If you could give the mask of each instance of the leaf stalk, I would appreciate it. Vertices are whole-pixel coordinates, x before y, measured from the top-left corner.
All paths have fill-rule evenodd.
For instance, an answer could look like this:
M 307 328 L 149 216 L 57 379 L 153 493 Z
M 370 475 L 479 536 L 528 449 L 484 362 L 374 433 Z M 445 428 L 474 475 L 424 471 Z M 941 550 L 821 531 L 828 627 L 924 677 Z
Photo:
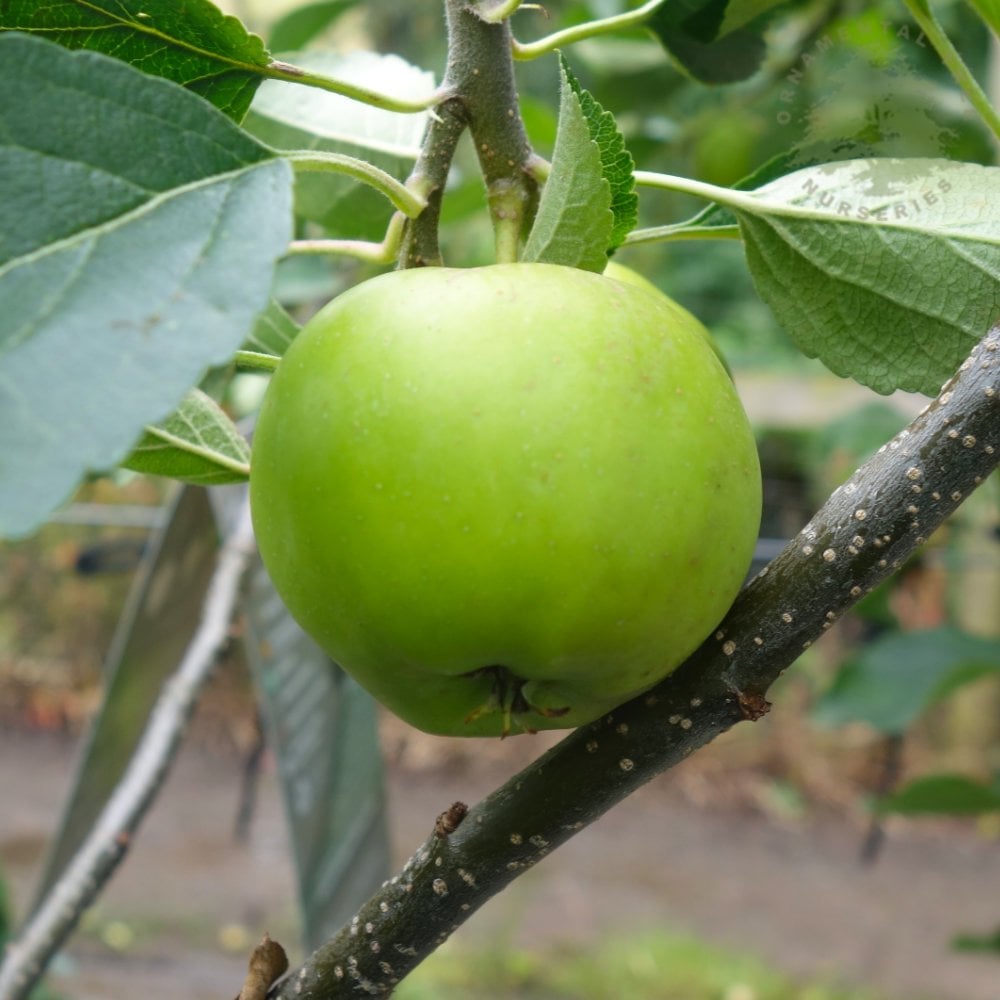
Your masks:
M 427 199 L 385 171 L 363 160 L 343 154 L 322 151 L 304 150 L 287 153 L 286 158 L 297 172 L 327 172 L 349 176 L 374 188 L 387 197 L 394 206 L 410 218 L 416 218 L 427 206 Z
M 699 240 L 722 239 L 738 240 L 742 238 L 738 226 L 690 226 L 683 223 L 633 230 L 625 239 L 622 245 L 629 246 L 656 243 L 676 242 L 686 240 Z
M 663 4 L 665 0 L 648 0 L 644 4 L 634 10 L 610 17 L 587 22 L 558 31 L 534 42 L 522 43 L 512 40 L 513 59 L 520 61 L 532 60 L 567 45 L 593 37 L 640 26 Z
M 273 60 L 262 69 L 256 68 L 267 78 L 309 86 L 338 94 L 374 107 L 400 113 L 420 113 L 435 107 L 450 96 L 444 88 L 439 88 L 425 97 L 413 100 L 394 97 L 339 79 L 310 71 L 290 63 Z

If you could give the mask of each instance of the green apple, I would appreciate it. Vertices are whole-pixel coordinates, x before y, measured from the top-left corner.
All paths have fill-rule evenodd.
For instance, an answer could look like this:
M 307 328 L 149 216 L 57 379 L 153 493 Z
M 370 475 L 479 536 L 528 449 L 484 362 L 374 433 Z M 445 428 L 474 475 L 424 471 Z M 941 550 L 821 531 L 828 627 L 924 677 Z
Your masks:
M 733 386 L 696 319 L 666 298 L 589 272 L 547 264 L 506 264 L 470 269 L 426 268 L 393 272 L 360 284 L 331 302 L 303 328 L 272 377 L 254 435 L 250 486 L 254 523 L 262 558 L 291 613 L 327 652 L 388 708 L 420 729 L 447 735 L 493 735 L 583 725 L 658 682 L 693 650 L 728 609 L 748 569 L 759 524 L 761 491 L 756 446 Z
M 641 288 L 656 296 L 666 298 L 663 292 L 652 282 L 644 276 L 632 269 L 612 260 L 607 265 L 603 273 L 605 277 Z M 705 327 L 699 323 L 698 328 L 730 375 L 732 374 L 727 361 L 713 338 Z

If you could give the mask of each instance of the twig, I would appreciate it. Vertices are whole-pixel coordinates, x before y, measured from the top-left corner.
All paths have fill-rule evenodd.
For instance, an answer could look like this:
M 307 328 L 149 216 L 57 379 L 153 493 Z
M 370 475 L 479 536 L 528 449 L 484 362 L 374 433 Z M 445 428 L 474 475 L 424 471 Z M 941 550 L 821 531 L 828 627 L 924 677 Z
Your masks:
M 583 726 L 443 831 L 439 824 L 402 870 L 360 908 L 351 922 L 268 994 L 274 1000 L 323 1000 L 390 993 L 396 984 L 492 896 L 630 793 L 740 721 L 759 719 L 770 707 L 764 692 L 848 608 L 892 573 L 996 467 L 1000 454 L 1000 330 L 998 326 L 982 340 L 933 404 L 837 490 L 800 534 L 747 586 L 713 635 L 673 674 L 650 691 L 589 726 Z
M 167 682 L 153 710 L 146 731 L 123 776 L 83 844 L 16 939 L 9 943 L 0 970 L 0 996 L 6 1000 L 21 1000 L 26 997 L 55 952 L 74 929 L 80 917 L 121 862 L 135 832 L 163 784 L 199 692 L 229 634 L 229 627 L 245 570 L 255 548 L 248 507 L 245 503 L 220 554 L 204 605 L 202 621 L 175 674 Z
M 422 192 L 429 203 L 419 216 L 407 222 L 399 258 L 401 268 L 443 264 L 438 238 L 441 202 L 458 140 L 467 127 L 470 131 L 483 175 L 499 260 L 516 260 L 519 241 L 528 229 L 537 203 L 538 184 L 532 174 L 535 159 L 521 119 L 510 51 L 510 30 L 507 20 L 493 25 L 482 21 L 465 0 L 446 0 L 449 42 L 448 61 L 443 88 L 453 96 L 439 105 L 428 126 L 408 188 Z
M 288 968 L 288 959 L 282 946 L 265 933 L 263 940 L 253 951 L 248 964 L 248 971 L 242 988 L 236 1000 L 264 1000 L 269 988 Z

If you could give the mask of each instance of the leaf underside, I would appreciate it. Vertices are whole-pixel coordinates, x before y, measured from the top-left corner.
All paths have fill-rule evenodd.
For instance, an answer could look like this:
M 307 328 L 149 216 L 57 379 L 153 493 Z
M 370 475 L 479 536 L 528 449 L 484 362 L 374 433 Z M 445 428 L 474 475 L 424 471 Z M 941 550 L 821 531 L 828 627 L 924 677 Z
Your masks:
M 804 353 L 818 358 L 838 375 L 850 377 L 884 394 L 900 389 L 934 395 L 1000 315 L 1000 168 L 927 159 L 887 160 L 846 161 L 802 170 L 782 177 L 729 206 L 738 219 L 756 289 Z
M 43 520 L 89 469 L 110 469 L 123 459 L 144 427 L 163 418 L 209 366 L 226 362 L 245 339 L 268 300 L 275 262 L 291 238 L 291 172 L 288 166 L 201 98 L 170 82 L 138 72 L 126 64 L 91 52 L 72 52 L 33 36 L 10 33 L 0 35 L 0 187 L 14 196 L 0 200 L 0 535 L 25 534 Z

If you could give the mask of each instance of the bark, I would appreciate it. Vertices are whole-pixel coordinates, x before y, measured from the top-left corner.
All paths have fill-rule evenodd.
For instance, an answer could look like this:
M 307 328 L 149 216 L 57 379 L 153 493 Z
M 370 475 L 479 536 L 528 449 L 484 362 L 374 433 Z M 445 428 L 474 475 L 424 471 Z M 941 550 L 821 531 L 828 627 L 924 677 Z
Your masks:
M 759 719 L 770 707 L 764 695 L 771 684 L 854 603 L 893 573 L 996 467 L 1000 452 L 1000 325 L 989 332 L 925 411 L 837 490 L 796 538 L 744 589 L 717 630 L 665 681 L 596 722 L 579 729 L 472 809 L 451 807 L 403 869 L 362 906 L 352 921 L 271 992 L 272 1000 L 325 1000 L 362 995 L 385 995 L 488 899 L 630 793 L 739 722 Z

